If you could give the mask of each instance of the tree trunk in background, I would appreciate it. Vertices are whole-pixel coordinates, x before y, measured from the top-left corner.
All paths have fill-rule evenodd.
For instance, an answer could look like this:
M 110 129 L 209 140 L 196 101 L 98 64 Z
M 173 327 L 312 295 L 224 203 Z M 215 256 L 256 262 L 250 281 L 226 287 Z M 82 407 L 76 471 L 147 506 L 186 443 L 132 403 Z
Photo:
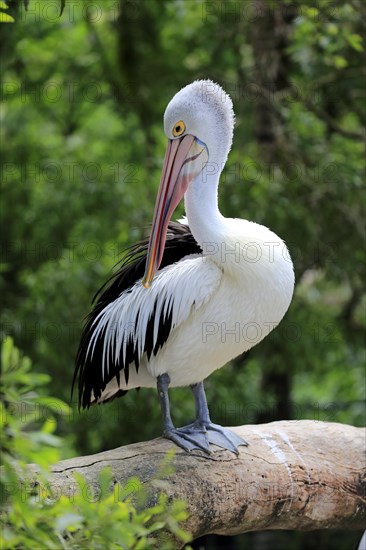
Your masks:
M 262 0 L 257 0 L 255 4 L 256 12 L 255 24 L 251 26 L 250 38 L 253 50 L 254 64 L 254 78 L 252 84 L 257 92 L 256 99 L 253 103 L 256 121 L 254 132 L 263 153 L 265 160 L 269 162 L 278 160 L 276 154 L 278 139 L 282 133 L 282 123 L 281 118 L 275 107 L 273 98 L 274 94 L 289 87 L 288 75 L 290 71 L 290 61 L 286 51 L 288 47 L 292 24 L 296 13 L 296 8 L 278 2 L 270 5 Z
M 138 116 L 145 135 L 144 162 L 148 174 L 153 168 L 156 139 L 152 130 L 157 117 L 161 117 L 158 100 L 154 93 L 157 87 L 151 86 L 151 76 L 155 71 L 158 76 L 160 67 L 156 65 L 163 53 L 160 48 L 158 21 L 154 12 L 154 3 L 141 1 L 133 2 L 126 0 L 120 0 L 119 16 L 116 21 L 116 30 L 118 34 L 118 60 L 122 82 L 122 101 L 126 101 L 130 107 Z M 154 200 L 154 192 L 152 192 L 151 200 L 152 204 Z
M 281 117 L 275 106 L 273 98 L 274 94 L 289 87 L 288 77 L 290 60 L 286 52 L 288 46 L 292 23 L 296 14 L 296 8 L 280 3 L 275 3 L 270 5 L 262 0 L 256 0 L 255 7 L 257 16 L 254 23 L 251 27 L 250 39 L 252 44 L 255 70 L 253 86 L 258 89 L 257 100 L 252 104 L 255 112 L 255 127 L 254 132 L 262 154 L 264 163 L 277 163 L 281 157 L 280 153 L 282 142 L 283 127 Z M 287 419 L 291 419 L 291 405 L 290 401 L 291 383 L 291 377 L 288 369 L 279 370 L 277 364 L 275 368 L 268 367 L 263 373 L 262 384 L 263 395 L 271 396 L 271 405 L 269 409 L 260 409 L 257 419 L 258 423 Z M 275 345 L 273 341 L 269 349 L 274 350 Z M 272 400 L 275 400 L 274 407 Z

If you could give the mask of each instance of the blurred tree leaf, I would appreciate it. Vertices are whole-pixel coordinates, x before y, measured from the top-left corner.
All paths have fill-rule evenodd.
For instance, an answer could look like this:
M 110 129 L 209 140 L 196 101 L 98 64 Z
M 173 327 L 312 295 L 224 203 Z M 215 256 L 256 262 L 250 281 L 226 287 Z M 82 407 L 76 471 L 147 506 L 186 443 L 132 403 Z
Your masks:
M 0 11 L 0 23 L 8 23 L 13 22 L 15 21 L 13 17 L 3 11 Z M 7 10 L 8 8 L 7 4 L 3 1 L 1 0 L 0 3 L 0 10 Z

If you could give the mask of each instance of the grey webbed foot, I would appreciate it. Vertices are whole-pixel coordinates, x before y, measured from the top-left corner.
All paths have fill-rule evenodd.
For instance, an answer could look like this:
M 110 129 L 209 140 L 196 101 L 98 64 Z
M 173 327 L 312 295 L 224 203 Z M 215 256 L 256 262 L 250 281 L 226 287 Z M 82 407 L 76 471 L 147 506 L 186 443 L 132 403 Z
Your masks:
M 219 425 L 210 422 L 204 425 L 207 431 L 207 436 L 210 443 L 218 446 L 222 448 L 230 451 L 236 454 L 240 454 L 238 448 L 240 445 L 245 446 L 249 444 L 238 435 L 230 430 Z
M 194 449 L 202 450 L 209 454 L 211 453 L 210 444 L 215 445 L 236 454 L 239 453 L 238 447 L 241 445 L 248 445 L 248 443 L 235 433 L 214 423 L 208 422 L 203 425 L 198 423 L 194 423 L 180 428 L 172 428 L 164 432 L 164 437 L 170 439 L 187 451 L 196 450 Z
M 191 425 L 180 428 L 170 428 L 164 431 L 164 437 L 169 439 L 176 443 L 180 447 L 189 452 L 193 450 L 201 450 L 209 454 L 210 454 L 210 447 L 209 442 L 206 431 L 198 428 L 194 428 Z

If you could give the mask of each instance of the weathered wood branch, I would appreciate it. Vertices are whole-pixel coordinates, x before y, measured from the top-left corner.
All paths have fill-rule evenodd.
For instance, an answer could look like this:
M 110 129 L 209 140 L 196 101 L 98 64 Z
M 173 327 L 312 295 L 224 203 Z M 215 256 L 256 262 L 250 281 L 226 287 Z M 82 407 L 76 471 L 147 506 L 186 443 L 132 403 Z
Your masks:
M 123 485 L 131 476 L 137 476 L 154 495 L 164 490 L 170 497 L 183 499 L 187 502 L 190 515 L 184 527 L 195 538 L 210 533 L 232 535 L 254 530 L 279 529 L 306 530 L 332 528 L 357 529 L 366 527 L 366 433 L 364 429 L 341 424 L 302 420 L 275 422 L 263 425 L 251 425 L 232 428 L 250 443 L 248 447 L 240 447 L 240 453 L 238 457 L 230 452 L 219 450 L 207 458 L 199 451 L 189 454 L 162 438 L 118 448 L 98 454 L 66 460 L 54 466 L 50 479 L 50 484 L 64 494 L 71 494 L 76 484 L 72 472 L 80 471 L 92 485 L 97 484 L 99 471 L 107 465 L 112 469 L 115 479 Z M 164 475 L 157 483 L 156 472 L 160 471 L 164 456 L 170 449 L 175 449 L 176 453 L 172 461 L 175 473 Z

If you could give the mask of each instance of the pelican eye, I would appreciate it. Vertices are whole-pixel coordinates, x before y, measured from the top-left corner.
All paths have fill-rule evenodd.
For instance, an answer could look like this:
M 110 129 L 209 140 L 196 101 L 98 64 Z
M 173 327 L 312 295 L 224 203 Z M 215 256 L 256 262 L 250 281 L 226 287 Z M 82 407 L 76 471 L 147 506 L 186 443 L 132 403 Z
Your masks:
M 181 120 L 175 124 L 175 125 L 173 129 L 173 136 L 176 137 L 177 137 L 183 134 L 186 128 L 185 123 Z

